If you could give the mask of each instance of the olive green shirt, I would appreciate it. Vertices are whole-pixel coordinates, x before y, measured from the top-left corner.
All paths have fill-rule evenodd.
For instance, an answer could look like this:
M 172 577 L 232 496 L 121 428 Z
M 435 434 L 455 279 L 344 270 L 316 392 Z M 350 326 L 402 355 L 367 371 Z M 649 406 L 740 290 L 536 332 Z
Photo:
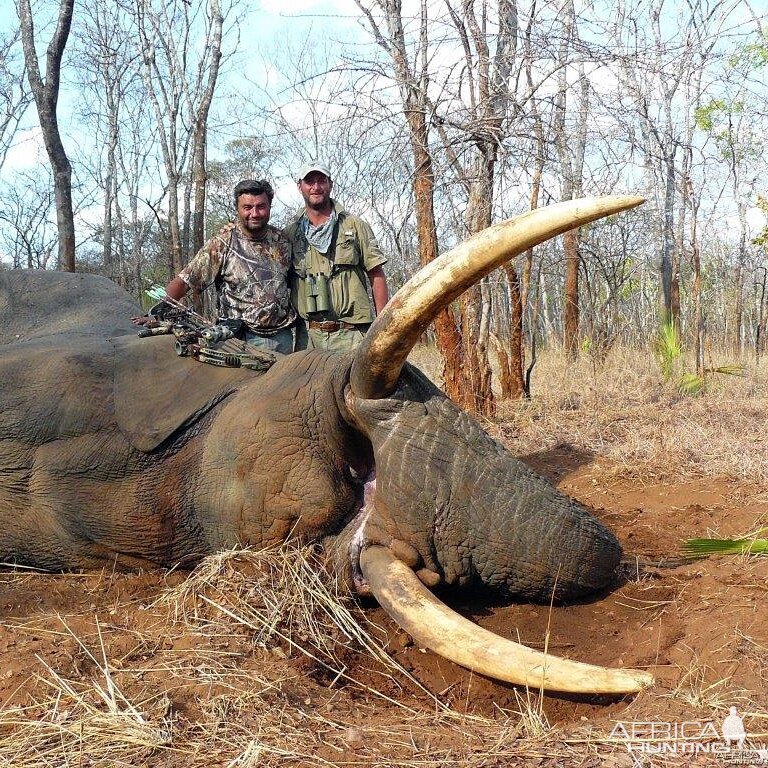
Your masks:
M 387 261 L 378 244 L 371 228 L 364 220 L 345 211 L 339 203 L 332 200 L 338 219 L 328 252 L 323 255 L 307 242 L 300 223 L 306 209 L 301 209 L 285 231 L 292 246 L 292 267 L 290 279 L 293 304 L 302 318 L 314 320 L 340 320 L 354 324 L 370 324 L 375 316 L 368 290 L 368 272 Z M 330 306 L 329 311 L 308 314 L 305 297 L 306 274 L 327 276 L 328 282 Z

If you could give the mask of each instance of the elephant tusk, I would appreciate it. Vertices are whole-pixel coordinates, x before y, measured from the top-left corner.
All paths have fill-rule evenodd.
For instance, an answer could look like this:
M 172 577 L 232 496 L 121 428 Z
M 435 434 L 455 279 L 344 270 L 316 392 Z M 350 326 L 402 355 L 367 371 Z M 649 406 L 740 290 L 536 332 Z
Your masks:
M 488 677 L 532 688 L 571 693 L 592 694 L 625 694 L 636 693 L 655 683 L 652 675 L 639 670 L 605 668 L 560 658 L 534 650 L 485 630 L 450 609 L 423 586 L 413 571 L 383 546 L 370 546 L 361 552 L 360 565 L 372 593 L 388 614 L 420 644 L 449 660 Z
M 408 354 L 432 320 L 458 296 L 494 269 L 530 248 L 568 230 L 639 205 L 644 202 L 644 198 L 635 196 L 607 196 L 567 201 L 529 212 L 481 231 L 424 267 L 400 289 L 376 319 L 356 353 L 351 370 L 351 388 L 356 397 L 375 399 L 388 396 L 394 389 Z

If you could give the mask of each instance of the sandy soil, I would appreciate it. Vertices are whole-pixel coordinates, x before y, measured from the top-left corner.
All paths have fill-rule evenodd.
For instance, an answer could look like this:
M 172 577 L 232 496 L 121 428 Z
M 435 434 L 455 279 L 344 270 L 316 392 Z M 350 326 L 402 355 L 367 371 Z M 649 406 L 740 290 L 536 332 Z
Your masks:
M 0 765 L 94 765 L 221 766 L 294 765 L 633 765 L 625 743 L 610 743 L 608 737 L 617 722 L 712 723 L 719 734 L 729 706 L 736 706 L 754 743 L 768 727 L 768 626 L 764 608 L 768 578 L 768 558 L 726 557 L 657 568 L 646 568 L 611 593 L 571 606 L 496 605 L 465 599 L 451 605 L 489 629 L 542 649 L 547 635 L 550 652 L 597 664 L 646 668 L 656 676 L 657 686 L 633 698 L 614 699 L 537 696 L 475 676 L 414 645 L 375 605 L 364 606 L 365 617 L 379 627 L 393 657 L 454 712 L 472 714 L 476 719 L 446 715 L 415 684 L 362 654 L 349 651 L 341 677 L 277 639 L 262 648 L 248 627 L 218 615 L 210 603 L 199 603 L 199 616 L 182 619 L 160 595 L 184 582 L 183 574 L 0 574 Z M 710 534 L 739 535 L 763 525 L 768 517 L 767 489 L 729 480 L 700 478 L 675 482 L 623 478 L 610 463 L 563 446 L 526 459 L 565 491 L 591 507 L 620 536 L 627 554 L 650 562 L 677 552 L 682 539 Z M 689 756 L 669 752 L 665 764 L 723 764 L 722 758 L 708 754 Z M 95 735 L 84 747 L 86 731 Z

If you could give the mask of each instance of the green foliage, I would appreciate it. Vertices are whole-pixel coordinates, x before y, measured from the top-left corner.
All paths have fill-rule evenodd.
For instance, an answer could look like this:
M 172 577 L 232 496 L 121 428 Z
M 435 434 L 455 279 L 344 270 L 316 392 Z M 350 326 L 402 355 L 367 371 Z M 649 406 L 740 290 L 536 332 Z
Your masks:
M 585 354 L 587 354 L 591 352 L 593 348 L 593 342 L 589 337 L 585 337 L 582 341 L 580 345 L 580 351 Z
M 751 240 L 752 244 L 768 248 L 768 226 L 766 226 L 756 237 Z M 763 213 L 768 214 L 768 199 L 758 195 L 756 205 Z
M 710 555 L 745 554 L 768 554 L 768 539 L 756 537 L 766 532 L 766 528 L 756 532 L 754 536 L 748 536 L 731 539 L 699 538 L 686 540 L 682 545 L 683 556 L 694 559 L 706 557 Z
M 641 287 L 641 283 L 639 278 L 629 277 L 622 285 L 619 292 L 619 298 L 624 301 L 631 300 L 636 293 L 638 293 Z
M 731 57 L 730 62 L 732 67 L 736 67 L 741 64 L 745 64 L 751 69 L 760 69 L 768 64 L 768 43 L 764 36 L 763 42 L 746 45 L 743 50 Z
M 678 330 L 675 324 L 670 321 L 661 325 L 653 348 L 660 366 L 662 376 L 665 381 L 669 381 L 675 373 L 676 363 L 681 357 L 683 352 Z
M 684 352 L 678 330 L 674 323 L 668 322 L 661 326 L 655 341 L 654 350 L 664 381 L 669 381 L 679 376 L 677 387 L 679 392 L 684 395 L 695 396 L 705 392 L 707 385 L 708 377 L 713 374 L 745 376 L 745 366 L 741 364 L 726 364 L 719 366 L 705 368 L 701 374 L 686 372 L 682 370 Z
M 741 100 L 727 101 L 723 99 L 713 99 L 695 110 L 694 117 L 696 126 L 714 139 L 722 157 L 730 162 L 736 162 L 749 158 L 759 158 L 762 153 L 762 146 L 755 142 L 738 137 L 734 128 L 734 116 L 744 113 L 746 104 Z
M 684 373 L 678 385 L 678 389 L 682 395 L 683 394 L 693 396 L 700 394 L 704 391 L 706 385 L 704 376 L 691 373 Z
M 713 373 L 740 376 L 746 376 L 746 367 L 742 364 L 726 364 L 724 365 L 705 369 L 705 373 Z
M 701 375 L 690 373 L 683 374 L 678 385 L 678 389 L 682 394 L 694 396 L 703 393 L 706 388 L 708 375 L 715 374 L 742 376 L 746 376 L 745 366 L 742 364 L 726 364 L 721 366 L 705 368 Z
M 737 101 L 730 104 L 723 99 L 711 99 L 708 103 L 696 109 L 694 113 L 694 119 L 698 128 L 708 133 L 713 133 L 715 122 L 715 118 L 720 115 L 735 114 L 743 112 L 744 107 L 743 102 Z

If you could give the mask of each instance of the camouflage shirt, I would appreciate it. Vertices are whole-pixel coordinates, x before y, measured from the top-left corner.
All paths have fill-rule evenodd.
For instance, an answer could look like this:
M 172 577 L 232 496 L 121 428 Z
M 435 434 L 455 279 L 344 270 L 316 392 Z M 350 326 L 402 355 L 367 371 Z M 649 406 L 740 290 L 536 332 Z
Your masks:
M 266 335 L 270 335 L 290 326 L 297 316 L 291 303 L 287 277 L 291 262 L 291 245 L 280 230 L 268 224 L 262 238 L 253 238 L 238 223 L 210 239 L 178 276 L 193 289 L 201 291 L 213 284 L 217 290 L 220 318 L 242 319 L 251 331 Z

